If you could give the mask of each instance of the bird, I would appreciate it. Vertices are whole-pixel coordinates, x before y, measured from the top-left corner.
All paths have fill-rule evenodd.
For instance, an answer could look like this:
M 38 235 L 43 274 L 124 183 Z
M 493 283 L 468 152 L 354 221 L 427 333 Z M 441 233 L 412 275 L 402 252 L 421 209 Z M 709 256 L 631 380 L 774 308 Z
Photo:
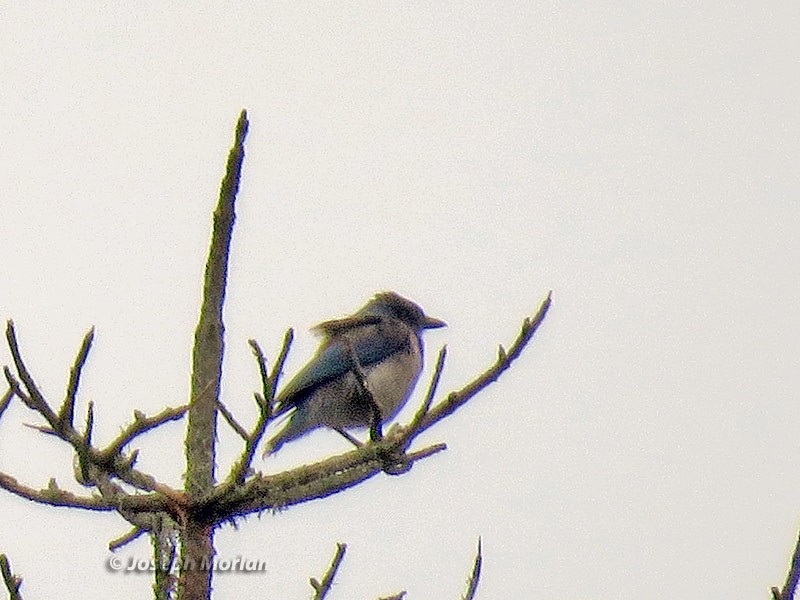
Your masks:
M 264 455 L 274 454 L 286 443 L 297 439 L 317 428 L 325 426 L 335 430 L 350 440 L 355 440 L 344 430 L 372 426 L 378 427 L 393 418 L 407 401 L 421 373 L 423 361 L 423 344 L 421 336 L 424 330 L 445 327 L 445 321 L 427 316 L 420 306 L 394 292 L 388 291 L 375 294 L 361 309 L 349 316 L 320 323 L 311 330 L 322 335 L 322 341 L 315 355 L 289 382 L 276 397 L 274 417 L 293 411 L 286 426 L 267 442 Z

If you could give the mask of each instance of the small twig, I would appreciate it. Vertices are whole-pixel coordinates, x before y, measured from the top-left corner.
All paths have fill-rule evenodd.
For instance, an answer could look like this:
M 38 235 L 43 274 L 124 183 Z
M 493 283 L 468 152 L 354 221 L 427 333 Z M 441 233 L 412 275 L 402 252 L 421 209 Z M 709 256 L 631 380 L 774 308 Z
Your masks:
M 0 569 L 6 588 L 9 593 L 9 600 L 22 600 L 22 596 L 20 592 L 20 588 L 23 580 L 18 576 L 14 575 L 11 569 L 10 562 L 5 554 L 0 554 Z
M 111 478 L 115 477 L 143 491 L 157 491 L 179 505 L 183 502 L 183 495 L 156 481 L 153 477 L 131 468 L 135 456 L 126 458 L 119 454 L 120 448 L 138 434 L 179 415 L 168 410 L 150 420 L 142 414 L 104 453 L 91 446 L 94 421 L 94 404 L 90 401 L 88 405 L 86 423 L 83 433 L 79 433 L 74 427 L 56 415 L 36 385 L 22 358 L 17 341 L 13 322 L 8 320 L 6 336 L 18 374 L 26 390 L 22 390 L 20 384 L 8 368 L 4 368 L 5 377 L 16 395 L 31 409 L 39 413 L 46 421 L 54 433 L 73 448 L 77 456 L 76 479 L 80 484 L 98 488 L 103 496 L 112 495 L 107 499 L 115 506 L 120 506 L 117 496 L 123 495 L 120 489 L 111 483 Z M 87 334 L 76 364 L 80 364 L 82 356 L 88 352 L 91 336 Z M 47 426 L 35 426 L 39 430 L 49 434 Z M 176 412 L 182 414 L 186 408 L 181 408 Z M 73 393 L 68 390 L 66 397 Z
M 407 437 L 409 441 L 438 422 L 445 418 L 462 406 L 486 387 L 497 380 L 502 373 L 507 370 L 532 338 L 544 320 L 551 304 L 552 291 L 550 292 L 534 316 L 524 320 L 519 334 L 510 347 L 508 351 L 502 350 L 494 364 L 472 381 L 458 391 L 451 392 L 445 400 L 432 407 L 422 419 L 417 428 L 408 431 Z
M 28 423 L 22 423 L 22 425 L 31 429 L 38 431 L 43 434 L 57 437 L 61 439 L 62 438 L 61 434 L 60 434 L 49 426 L 45 425 L 40 425 Z
M 147 417 L 144 413 L 137 411 L 134 412 L 134 421 L 122 430 L 119 436 L 111 442 L 109 446 L 102 450 L 101 453 L 104 457 L 109 458 L 119 455 L 124 447 L 132 442 L 135 438 L 168 422 L 174 421 L 182 418 L 188 409 L 188 405 L 182 405 L 177 407 L 169 407 L 165 408 L 159 413 L 151 417 Z
M 290 327 L 285 333 L 280 352 L 271 369 L 268 381 L 269 385 L 267 390 L 264 391 L 264 397 L 270 407 L 268 418 L 272 418 L 275 412 L 274 408 L 277 386 L 283 371 L 284 366 L 294 337 L 294 330 Z
M 82 370 L 86 362 L 94 337 L 94 326 L 87 333 L 84 338 L 74 364 L 70 371 L 70 376 L 67 388 L 65 399 L 59 411 L 58 420 L 61 425 L 73 426 L 74 408 Z
M 782 590 L 777 587 L 771 587 L 772 596 L 774 600 L 793 600 L 796 589 L 800 580 L 800 536 L 799 534 L 792 556 L 788 574 Z
M 13 387 L 9 386 L 9 387 L 0 399 L 0 420 L 4 413 L 10 404 L 11 400 L 15 394 Z
M 245 442 L 249 442 L 250 436 L 246 430 L 241 426 L 227 407 L 223 404 L 221 400 L 217 399 L 217 405 L 220 412 L 227 423 Z
M 440 349 L 434 371 L 429 386 L 422 404 L 417 411 L 409 425 L 409 429 L 413 430 L 416 429 L 429 410 L 438 387 L 439 382 L 443 371 L 447 353 L 447 348 L 444 346 Z
M 59 488 L 52 479 L 48 487 L 40 490 L 20 484 L 15 478 L 5 473 L 0 473 L 0 488 L 20 497 L 42 504 L 57 506 L 79 508 L 90 510 L 103 511 L 115 510 L 117 506 L 104 498 L 80 496 Z
M 94 403 L 90 400 L 87 405 L 87 413 L 85 427 L 83 437 L 84 443 L 87 448 L 91 447 L 92 438 L 94 422 Z
M 321 582 L 314 578 L 310 578 L 310 584 L 315 591 L 313 600 L 323 600 L 329 592 L 336 574 L 344 558 L 347 547 L 345 543 L 337 543 L 337 549 L 333 559 Z
M 17 396 L 28 408 L 33 409 L 31 404 L 32 402 L 28 396 L 22 389 L 20 383 L 10 370 L 8 366 L 3 366 L 3 372 L 6 380 L 9 386 L 11 392 L 11 396 Z
M 472 572 L 467 582 L 467 589 L 465 594 L 462 598 L 462 600 L 474 600 L 477 590 L 480 578 L 482 563 L 482 545 L 480 536 L 478 540 L 477 551 L 474 562 Z
M 262 371 L 263 404 L 259 402 L 260 414 L 251 434 L 245 439 L 245 446 L 240 457 L 231 470 L 223 488 L 223 493 L 233 487 L 241 484 L 245 479 L 251 468 L 252 461 L 256 450 L 264 434 L 269 421 L 274 413 L 274 404 L 275 390 L 293 339 L 293 332 L 291 328 L 286 331 L 281 349 L 268 375 L 264 378 L 266 373 Z M 266 369 L 263 353 L 255 340 L 250 340 L 250 344 L 258 360 L 260 372 L 263 364 Z
M 121 536 L 110 541 L 108 546 L 109 550 L 113 552 L 130 543 L 147 533 L 145 529 L 139 526 L 134 526 L 127 532 Z
M 252 351 L 256 358 L 259 370 L 262 388 L 261 394 L 256 393 L 255 397 L 260 409 L 267 413 L 268 419 L 271 412 L 271 403 L 269 399 L 271 392 L 271 388 L 266 363 L 266 359 L 262 350 L 255 339 L 249 339 L 248 342 Z
M 445 443 L 438 443 L 418 451 L 407 453 L 391 452 L 387 453 L 385 461 L 384 472 L 389 475 L 401 475 L 409 471 L 412 467 L 413 463 L 417 461 L 442 451 L 446 450 L 447 446 Z
M 410 463 L 423 459 L 438 453 L 447 449 L 446 443 L 438 443 L 417 451 L 404 454 L 404 460 Z
M 20 396 L 27 405 L 41 414 L 54 429 L 57 428 L 58 420 L 56 415 L 45 399 L 43 395 L 35 383 L 22 358 L 16 337 L 13 321 L 9 319 L 7 322 L 6 337 L 17 372 L 21 380 L 27 391 L 27 396 Z

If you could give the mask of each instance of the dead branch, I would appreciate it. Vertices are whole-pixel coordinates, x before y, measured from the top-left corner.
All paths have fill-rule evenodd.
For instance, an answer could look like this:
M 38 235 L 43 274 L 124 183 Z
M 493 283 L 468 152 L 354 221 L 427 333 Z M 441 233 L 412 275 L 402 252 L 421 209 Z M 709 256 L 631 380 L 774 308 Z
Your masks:
M 791 559 L 789 571 L 786 580 L 782 589 L 775 587 L 770 588 L 774 600 L 793 600 L 800 578 L 800 536 L 799 534 Z
M 70 427 L 73 425 L 74 408 L 82 370 L 86 362 L 94 337 L 94 326 L 87 333 L 84 338 L 74 364 L 70 372 L 70 376 L 67 388 L 66 396 L 58 415 L 59 422 Z
M 49 487 L 42 489 L 37 489 L 21 484 L 13 477 L 5 473 L 0 473 L 0 487 L 19 497 L 39 503 L 54 506 L 80 508 L 89 510 L 106 511 L 116 510 L 117 506 L 106 499 L 99 497 L 93 497 L 79 496 L 58 487 L 54 479 L 51 479 Z
M 137 437 L 162 425 L 182 418 L 188 409 L 188 404 L 176 407 L 166 407 L 159 413 L 150 417 L 139 411 L 134 411 L 134 418 L 133 422 L 123 429 L 119 436 L 100 452 L 100 454 L 110 460 L 121 453 L 123 448 L 128 445 Z
M 482 563 L 482 545 L 480 537 L 479 539 L 475 559 L 473 564 L 473 568 L 467 583 L 467 589 L 465 594 L 462 598 L 462 600 L 474 600 L 477 590 L 480 578 Z
M 312 577 L 309 581 L 314 591 L 313 600 L 324 600 L 330 590 L 336 574 L 344 558 L 347 547 L 345 543 L 337 543 L 337 549 L 333 559 L 321 582 Z
M 212 236 L 206 266 L 200 315 L 196 329 L 193 348 L 190 401 L 185 449 L 186 455 L 185 490 L 190 503 L 201 501 L 213 493 L 215 478 L 217 417 L 224 345 L 223 307 L 225 295 L 230 249 L 235 218 L 235 200 L 239 188 L 245 151 L 244 144 L 249 125 L 247 114 L 243 109 L 237 122 L 233 147 L 229 151 L 225 174 L 221 184 L 218 202 L 214 212 Z M 181 542 L 181 565 L 203 564 L 213 553 L 213 529 L 202 523 L 190 520 L 185 524 Z M 179 598 L 210 598 L 212 570 L 183 568 L 180 575 Z
M 267 369 L 264 355 L 256 340 L 250 339 L 249 343 L 257 359 L 262 385 L 262 395 L 260 400 L 258 393 L 254 394 L 259 408 L 259 417 L 251 433 L 245 440 L 245 446 L 239 458 L 232 468 L 223 486 L 223 492 L 243 483 L 250 471 L 255 452 L 274 413 L 274 400 L 276 388 L 293 339 L 293 331 L 290 327 L 285 334 L 280 352 L 271 369 Z
M 5 554 L 0 554 L 0 573 L 2 573 L 3 580 L 9 595 L 9 600 L 22 600 L 20 589 L 23 580 L 18 576 L 14 575 L 11 569 L 10 562 Z

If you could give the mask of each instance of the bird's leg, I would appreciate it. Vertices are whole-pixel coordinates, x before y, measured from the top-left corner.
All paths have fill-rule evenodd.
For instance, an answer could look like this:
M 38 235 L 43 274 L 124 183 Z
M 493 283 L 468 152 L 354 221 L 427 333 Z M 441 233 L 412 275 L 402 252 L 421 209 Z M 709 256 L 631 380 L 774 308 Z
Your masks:
M 379 441 L 383 438 L 382 427 L 382 416 L 379 408 L 372 394 L 367 387 L 366 376 L 349 339 L 347 340 L 346 345 L 353 369 L 352 367 L 358 387 L 358 397 L 366 402 L 370 409 L 371 418 L 370 421 L 370 441 Z
M 361 448 L 365 445 L 359 440 L 345 431 L 344 429 L 340 428 L 334 428 L 334 430 L 345 438 L 358 448 Z
M 370 427 L 370 440 L 374 442 L 379 441 L 383 439 L 381 416 L 380 412 L 374 400 L 371 402 L 372 414 L 372 421 Z

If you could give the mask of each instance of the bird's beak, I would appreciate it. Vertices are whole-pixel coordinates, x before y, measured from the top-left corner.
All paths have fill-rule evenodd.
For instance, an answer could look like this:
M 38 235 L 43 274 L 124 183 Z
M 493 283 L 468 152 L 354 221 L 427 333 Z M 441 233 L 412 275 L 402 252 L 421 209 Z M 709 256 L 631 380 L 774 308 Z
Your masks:
M 431 329 L 444 327 L 447 325 L 444 321 L 434 318 L 426 316 L 423 325 L 423 329 Z

